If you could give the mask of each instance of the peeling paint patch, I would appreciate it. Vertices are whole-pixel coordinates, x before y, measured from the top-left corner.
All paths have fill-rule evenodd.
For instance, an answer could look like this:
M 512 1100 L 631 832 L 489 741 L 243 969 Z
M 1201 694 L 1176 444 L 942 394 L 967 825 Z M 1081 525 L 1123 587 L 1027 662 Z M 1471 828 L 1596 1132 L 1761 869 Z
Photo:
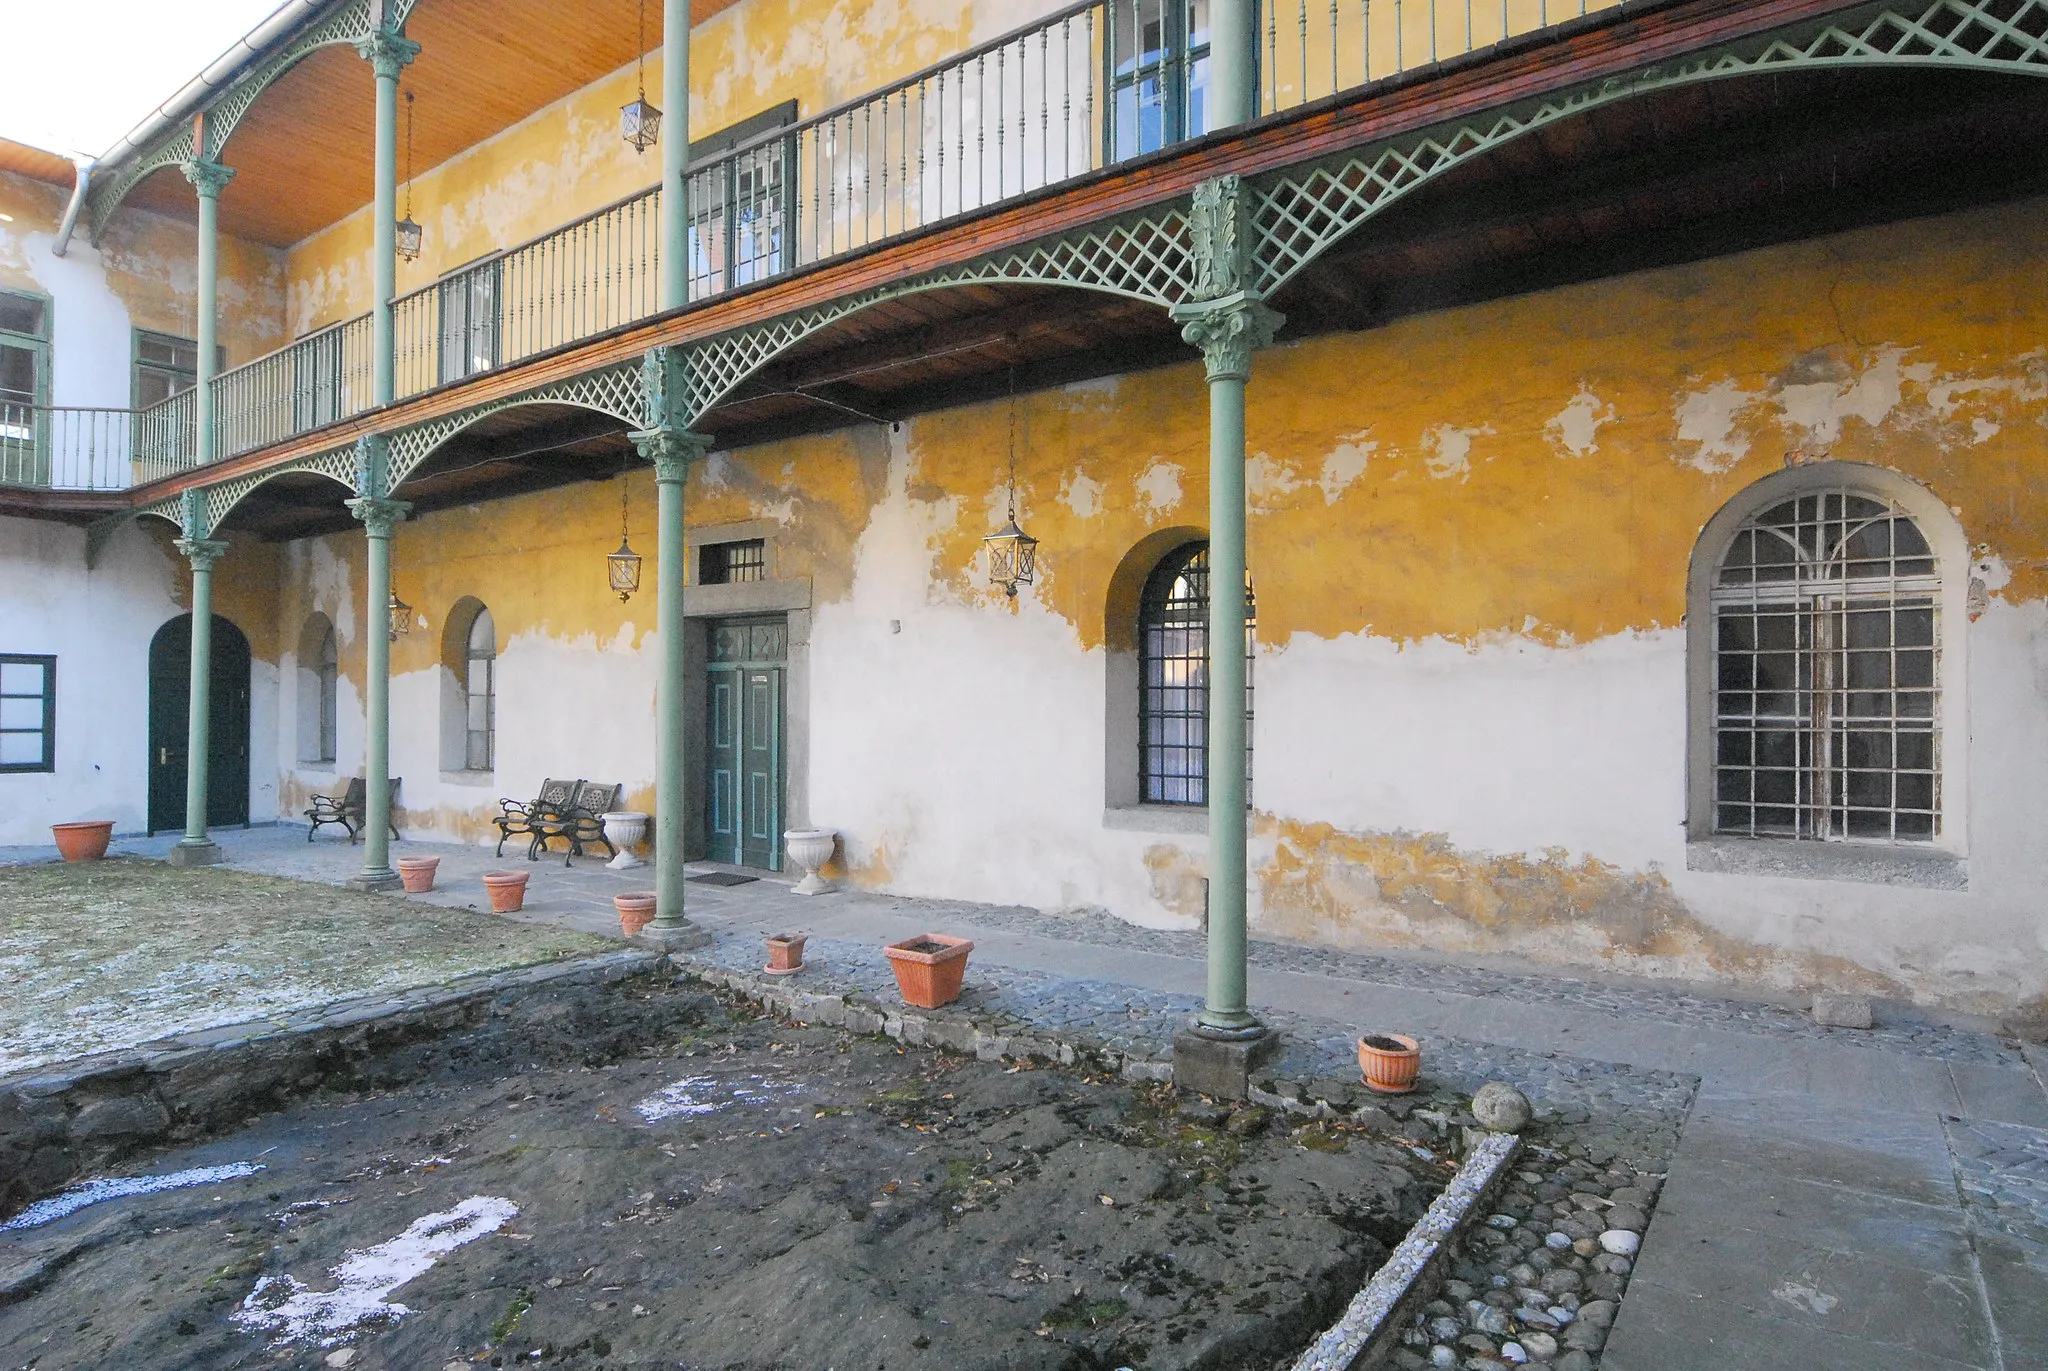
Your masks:
M 1246 488 L 1249 505 L 1253 512 L 1264 512 L 1270 510 L 1285 497 L 1300 489 L 1304 483 L 1288 465 L 1263 451 L 1251 453 L 1246 462 Z
M 114 1199 L 196 1187 L 254 1175 L 266 1169 L 261 1163 L 234 1163 L 151 1176 L 94 1179 L 69 1188 L 58 1195 L 36 1202 L 0 1227 L 0 1232 L 19 1231 L 46 1225 L 91 1205 Z
M 1496 432 L 1489 424 L 1467 429 L 1450 424 L 1442 424 L 1426 430 L 1421 444 L 1427 454 L 1426 463 L 1429 474 L 1436 479 L 1458 478 L 1462 480 L 1469 479 L 1471 465 L 1470 456 L 1473 438 L 1492 434 Z
M 1078 471 L 1068 473 L 1059 498 L 1075 516 L 1084 519 L 1096 517 L 1102 510 L 1105 487 L 1099 482 Z
M 1334 505 L 1344 492 L 1365 473 L 1371 457 L 1378 449 L 1378 442 L 1369 438 L 1370 429 L 1341 436 L 1323 461 L 1319 483 L 1326 505 Z
M 1823 350 L 1801 355 L 1781 378 L 1773 397 L 1786 423 L 1805 430 L 1809 442 L 1826 445 L 1839 441 L 1845 421 L 1855 418 L 1874 428 L 1882 424 L 1901 402 L 1904 384 L 1908 379 L 1924 384 L 1934 377 L 1931 365 L 1907 366 L 1904 360 L 1910 349 L 1889 344 L 1874 351 L 1868 364 L 1859 371 L 1831 351 Z
M 261 1277 L 231 1321 L 255 1333 L 274 1333 L 273 1347 L 314 1340 L 326 1348 L 350 1340 L 362 1326 L 392 1322 L 414 1312 L 405 1305 L 387 1301 L 392 1292 L 431 1269 L 442 1256 L 499 1230 L 520 1213 L 517 1205 L 500 1197 L 478 1196 L 465 1200 L 452 1209 L 422 1216 L 394 1239 L 365 1250 L 351 1252 L 329 1272 L 338 1282 L 333 1291 L 317 1292 L 289 1275 Z
M 1206 872 L 1204 862 L 1175 844 L 1161 843 L 1146 848 L 1143 859 L 1150 877 L 1150 886 L 1153 897 L 1166 910 L 1186 918 L 1203 919 L 1206 913 Z
M 1757 397 L 1732 379 L 1681 396 L 1675 410 L 1678 442 L 1695 445 L 1691 455 L 1680 460 L 1707 474 L 1725 473 L 1743 460 L 1750 450 L 1750 436 L 1737 428 L 1740 417 Z
M 1173 463 L 1157 459 L 1136 479 L 1135 488 L 1141 510 L 1148 518 L 1157 519 L 1176 510 L 1183 499 L 1182 468 Z
M 1597 450 L 1596 440 L 1598 429 L 1617 418 L 1613 405 L 1603 403 L 1591 389 L 1582 383 L 1579 390 L 1560 412 L 1550 420 L 1545 429 L 1545 435 L 1560 455 L 1576 458 L 1590 455 Z

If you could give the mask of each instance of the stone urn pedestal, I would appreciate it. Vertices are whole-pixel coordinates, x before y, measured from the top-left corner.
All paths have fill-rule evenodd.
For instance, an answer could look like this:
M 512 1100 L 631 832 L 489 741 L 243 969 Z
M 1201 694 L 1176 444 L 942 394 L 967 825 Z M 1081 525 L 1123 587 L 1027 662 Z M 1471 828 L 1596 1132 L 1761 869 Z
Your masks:
M 832 857 L 836 848 L 837 830 L 818 828 L 785 831 L 785 852 L 792 863 L 804 870 L 805 874 L 792 893 L 809 896 L 830 892 L 834 887 L 818 875 L 819 871 Z
M 646 861 L 634 853 L 633 848 L 643 841 L 650 819 L 646 812 L 616 811 L 601 816 L 604 834 L 615 850 L 615 855 L 606 865 L 608 869 L 619 870 L 637 869 L 646 865 Z

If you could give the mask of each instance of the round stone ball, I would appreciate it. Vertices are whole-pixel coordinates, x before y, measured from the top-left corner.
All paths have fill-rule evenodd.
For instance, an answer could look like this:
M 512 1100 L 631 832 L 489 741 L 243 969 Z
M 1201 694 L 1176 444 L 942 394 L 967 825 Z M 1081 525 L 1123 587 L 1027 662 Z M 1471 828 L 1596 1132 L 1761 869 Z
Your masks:
M 1482 1127 L 1494 1132 L 1519 1133 L 1531 1120 L 1532 1108 L 1526 1096 L 1513 1086 L 1502 1082 L 1488 1082 L 1478 1090 L 1472 1100 L 1471 1111 Z

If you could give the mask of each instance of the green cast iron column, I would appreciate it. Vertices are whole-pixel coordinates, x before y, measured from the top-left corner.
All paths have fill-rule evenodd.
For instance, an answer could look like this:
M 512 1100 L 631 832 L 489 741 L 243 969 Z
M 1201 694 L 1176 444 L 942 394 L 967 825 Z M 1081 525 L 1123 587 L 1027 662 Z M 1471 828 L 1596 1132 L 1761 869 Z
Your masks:
M 665 311 L 687 304 L 688 278 L 687 226 L 688 216 L 686 176 L 690 135 L 689 100 L 689 0 L 664 0 L 662 106 L 665 125 L 661 135 L 662 183 L 660 238 L 660 308 Z
M 367 436 L 358 442 L 358 489 L 367 493 L 346 503 L 354 517 L 364 525 L 367 537 L 365 731 L 364 774 L 366 797 L 364 824 L 365 854 L 363 870 L 347 884 L 360 890 L 391 890 L 403 884 L 389 863 L 390 790 L 389 783 L 389 645 L 392 637 L 388 609 L 391 596 L 390 545 L 395 527 L 410 512 L 410 504 L 388 498 L 388 451 L 384 438 Z
M 195 159 L 182 164 L 181 169 L 196 190 L 198 199 L 197 272 L 197 364 L 195 392 L 196 441 L 195 464 L 210 462 L 216 456 L 214 379 L 217 372 L 217 282 L 217 207 L 219 195 L 234 174 L 234 170 L 211 160 Z
M 1253 351 L 1269 344 L 1282 319 L 1244 285 L 1249 276 L 1250 198 L 1237 177 L 1222 177 L 1197 187 L 1189 223 L 1197 276 L 1197 299 L 1172 310 L 1187 342 L 1203 351 L 1209 391 L 1210 441 L 1209 614 L 1207 637 L 1209 696 L 1206 767 L 1208 900 L 1207 998 L 1196 1031 L 1216 1037 L 1256 1037 L 1265 1031 L 1247 1007 L 1247 806 L 1245 756 L 1245 588 L 1246 582 L 1245 401 Z
M 1259 7 L 1256 0 L 1211 0 L 1210 88 L 1207 96 L 1209 120 L 1206 133 L 1246 122 L 1257 116 L 1256 63 Z
M 375 142 L 373 230 L 373 402 L 380 407 L 395 399 L 395 345 L 392 302 L 396 292 L 396 261 L 398 86 L 401 71 L 418 56 L 419 45 L 391 29 L 379 29 L 357 43 L 358 52 L 372 64 L 375 80 Z
M 634 432 L 632 437 L 641 455 L 654 465 L 657 493 L 657 636 L 660 646 L 656 700 L 656 800 L 653 827 L 657 916 L 641 936 L 669 947 L 698 946 L 710 938 L 685 916 L 687 781 L 685 746 L 686 671 L 684 595 L 684 490 L 689 462 L 702 457 L 708 444 L 698 435 L 667 426 Z
M 185 498 L 184 535 L 175 544 L 190 563 L 192 575 L 192 621 L 188 725 L 185 835 L 168 853 L 172 865 L 186 866 L 212 864 L 222 859 L 221 849 L 208 838 L 212 595 L 211 580 L 213 564 L 227 551 L 226 543 L 209 540 L 203 493 L 191 490 Z

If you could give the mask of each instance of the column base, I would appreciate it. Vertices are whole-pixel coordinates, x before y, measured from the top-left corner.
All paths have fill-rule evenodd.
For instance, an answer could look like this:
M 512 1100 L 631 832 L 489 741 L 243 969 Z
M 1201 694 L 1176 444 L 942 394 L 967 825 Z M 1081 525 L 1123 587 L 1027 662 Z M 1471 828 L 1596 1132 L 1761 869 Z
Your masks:
M 706 946 L 714 941 L 713 935 L 699 925 L 683 920 L 669 927 L 656 923 L 647 925 L 631 940 L 635 943 L 671 951 L 689 950 Z
M 184 839 L 169 850 L 166 860 L 171 866 L 184 867 L 211 865 L 222 862 L 226 858 L 223 850 L 211 840 L 198 840 Z
M 1173 1041 L 1174 1085 L 1219 1099 L 1246 1100 L 1252 1072 L 1278 1052 L 1280 1036 L 1260 1025 L 1254 1035 L 1216 1036 L 1198 1026 L 1177 1033 Z
M 347 880 L 345 884 L 348 889 L 369 892 L 385 892 L 403 889 L 403 880 L 394 870 L 380 870 L 366 870 Z

